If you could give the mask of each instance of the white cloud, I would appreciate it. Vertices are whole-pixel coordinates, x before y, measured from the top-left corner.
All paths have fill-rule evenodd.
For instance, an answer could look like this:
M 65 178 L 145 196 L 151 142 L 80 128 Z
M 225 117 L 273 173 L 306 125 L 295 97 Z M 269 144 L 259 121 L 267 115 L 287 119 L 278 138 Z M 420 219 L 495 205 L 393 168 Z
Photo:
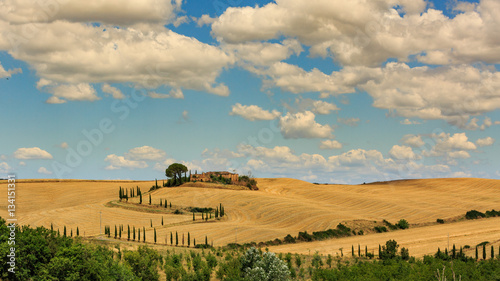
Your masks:
M 414 135 L 408 134 L 403 137 L 402 140 L 403 143 L 408 145 L 412 147 L 420 147 L 424 145 L 425 144 L 420 135 Z
M 229 90 L 226 84 L 215 82 L 221 71 L 235 62 L 234 56 L 216 46 L 203 43 L 193 38 L 176 33 L 164 27 L 164 23 L 154 19 L 164 5 L 159 4 L 135 11 L 141 14 L 134 18 L 127 18 L 127 14 L 117 14 L 109 8 L 96 13 L 97 17 L 128 21 L 131 25 L 119 25 L 111 24 L 93 25 L 86 21 L 88 16 L 85 8 L 81 10 L 73 10 L 74 19 L 50 21 L 33 24 L 27 21 L 33 20 L 33 15 L 45 14 L 36 11 L 36 5 L 24 4 L 30 7 L 28 11 L 17 4 L 9 2 L 2 7 L 3 17 L 10 21 L 0 21 L 0 50 L 8 51 L 13 58 L 26 62 L 41 80 L 52 81 L 56 86 L 42 88 L 55 96 L 47 102 L 60 103 L 65 101 L 98 100 L 93 90 L 88 90 L 96 83 L 128 83 L 134 89 L 138 88 L 154 89 L 163 85 L 173 88 L 181 88 L 197 90 L 223 96 L 229 95 Z M 19 40 L 12 42 L 10 38 L 24 38 L 25 30 L 34 26 L 36 30 L 30 33 L 28 40 Z M 142 21 L 143 17 L 154 20 L 156 24 Z M 34 14 L 18 14 L 19 11 L 34 12 Z M 64 13 L 56 13 L 62 17 L 69 17 Z M 157 12 L 153 13 L 146 12 L 152 8 Z M 96 3 L 94 8 L 104 5 Z M 131 3 L 130 7 L 139 6 Z M 86 87 L 87 91 L 81 88 Z
M 280 117 L 279 123 L 282 135 L 286 138 L 331 138 L 333 130 L 329 125 L 322 125 L 316 122 L 314 113 L 308 111 L 292 114 L 288 113 L 284 116 Z
M 59 146 L 60 148 L 67 149 L 69 147 L 68 143 L 64 142 L 62 142 Z
M 300 111 L 305 111 L 307 110 L 311 111 L 316 114 L 325 115 L 330 114 L 331 111 L 335 111 L 340 110 L 336 105 L 331 103 L 320 100 L 306 99 L 298 99 L 297 98 L 296 103 L 298 106 Z
M 469 141 L 465 133 L 457 133 L 452 136 L 450 134 L 442 133 L 434 136 L 437 140 L 435 148 L 438 151 L 462 150 L 476 150 L 477 148 L 475 144 Z
M 379 166 L 385 164 L 387 161 L 383 157 L 382 153 L 376 150 L 353 149 L 340 155 L 337 155 L 329 157 L 328 161 L 336 167 L 345 167 L 368 166 Z
M 189 112 L 186 110 L 185 109 L 182 113 L 182 117 L 181 115 L 183 121 L 185 122 L 189 122 L 190 121 Z
M 125 97 L 123 93 L 118 89 L 115 87 L 113 87 L 106 83 L 104 83 L 101 88 L 103 92 L 107 93 L 112 95 L 113 98 L 118 99 L 124 99 Z
M 485 137 L 487 138 L 480 139 L 479 138 L 476 142 L 476 144 L 481 147 L 487 146 L 491 146 L 496 141 L 491 137 Z
M 133 160 L 137 160 L 158 161 L 164 159 L 166 155 L 165 151 L 151 147 L 152 146 L 141 146 L 143 147 L 138 147 L 130 149 L 126 154 L 125 152 L 125 158 L 128 159 Z
M 22 73 L 22 69 L 18 68 L 6 71 L 3 67 L 1 63 L 0 64 L 0 78 L 7 78 L 12 76 L 12 74 Z
M 97 96 L 95 89 L 89 84 L 85 83 L 79 83 L 74 85 L 70 84 L 61 85 L 55 84 L 45 87 L 53 96 L 49 98 L 46 102 L 50 104 L 55 104 L 64 103 L 68 100 L 73 101 L 89 101 L 91 102 L 102 99 Z
M 142 169 L 148 167 L 147 163 L 143 161 L 137 161 L 126 159 L 122 156 L 118 156 L 114 154 L 110 154 L 103 160 L 110 163 L 110 165 L 104 168 L 108 170 L 113 170 L 122 168 L 135 169 Z
M 48 175 L 52 174 L 52 172 L 48 170 L 44 167 L 40 167 L 37 172 L 41 174 L 45 174 Z
M 490 38 L 499 38 L 497 14 L 500 9 L 500 4 L 494 0 L 482 0 L 476 9 L 459 14 L 452 18 L 446 16 L 440 11 L 430 8 L 426 9 L 426 1 L 395 0 L 371 1 L 355 0 L 347 2 L 339 0 L 323 0 L 311 2 L 306 0 L 287 0 L 268 4 L 261 7 L 251 7 L 229 8 L 212 24 L 212 33 L 221 41 L 236 43 L 284 38 L 296 38 L 303 44 L 310 46 L 310 53 L 314 56 L 331 57 L 343 65 L 378 65 L 390 58 L 396 58 L 404 62 L 411 55 L 418 55 L 417 59 L 425 63 L 440 64 L 451 63 L 456 64 L 483 61 L 489 63 L 498 63 L 500 59 L 498 41 Z M 406 12 L 404 16 L 399 15 L 398 10 Z
M 153 92 L 148 92 L 148 96 L 154 99 L 172 98 L 177 99 L 184 99 L 184 95 L 181 89 L 177 88 L 176 89 L 172 89 L 169 94 L 165 94 Z
M 320 145 L 320 149 L 340 149 L 344 146 L 341 143 L 335 140 L 323 140 L 325 141 L 321 141 Z
M 76 0 L 67 0 L 55 2 L 42 2 L 35 5 L 29 1 L 7 1 L 0 13 L 1 18 L 14 24 L 41 23 L 60 21 L 77 22 L 96 22 L 113 25 L 127 26 L 140 23 L 147 24 L 165 24 L 174 19 L 176 11 L 180 9 L 180 4 L 173 1 L 143 0 L 144 1 L 124 0 L 109 0 L 104 2 L 97 0 L 80 1 Z
M 19 166 L 26 166 L 26 163 L 22 161 L 20 161 L 19 164 Z
M 200 17 L 200 18 L 196 20 L 198 26 L 200 27 L 206 25 L 210 25 L 217 20 L 216 18 L 212 18 L 207 14 L 205 14 Z
M 413 152 L 412 148 L 408 146 L 404 146 L 394 145 L 389 152 L 389 154 L 393 159 L 400 160 L 410 160 L 419 159 L 419 157 Z
M 400 120 L 400 124 L 406 125 L 410 125 L 421 124 L 420 122 L 412 120 L 409 120 L 408 118 L 406 119 L 405 119 L 401 121 Z
M 14 153 L 14 157 L 17 159 L 29 160 L 30 159 L 52 159 L 53 157 L 50 153 L 37 147 L 34 147 L 30 148 L 21 148 L 17 149 Z
M 470 158 L 470 154 L 466 151 L 460 150 L 462 151 L 454 151 L 448 152 L 448 156 L 452 158 L 459 159 L 465 159 Z
M 2 174 L 6 174 L 10 172 L 11 170 L 11 168 L 8 163 L 4 162 L 0 162 L 0 173 Z
M 272 120 L 280 116 L 282 114 L 276 110 L 269 111 L 265 110 L 260 107 L 256 105 L 241 105 L 240 103 L 236 103 L 236 104 L 232 106 L 232 111 L 228 114 L 233 115 L 237 115 L 243 117 L 243 118 L 251 121 L 260 120 Z
M 469 177 L 473 176 L 468 172 L 460 171 L 456 172 L 455 172 L 450 175 L 450 177 L 455 178 L 460 178 Z

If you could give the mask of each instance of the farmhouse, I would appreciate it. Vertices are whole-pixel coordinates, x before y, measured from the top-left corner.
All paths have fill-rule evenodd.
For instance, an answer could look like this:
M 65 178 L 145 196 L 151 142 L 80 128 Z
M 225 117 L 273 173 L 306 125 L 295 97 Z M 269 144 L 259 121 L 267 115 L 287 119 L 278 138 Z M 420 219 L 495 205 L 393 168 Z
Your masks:
M 231 173 L 226 171 L 214 171 L 210 172 L 206 172 L 201 174 L 191 174 L 190 179 L 191 182 L 197 181 L 206 182 L 210 182 L 212 176 L 219 177 L 221 176 L 226 179 L 230 179 L 232 183 L 233 182 L 237 182 L 239 178 L 239 175 L 235 173 Z

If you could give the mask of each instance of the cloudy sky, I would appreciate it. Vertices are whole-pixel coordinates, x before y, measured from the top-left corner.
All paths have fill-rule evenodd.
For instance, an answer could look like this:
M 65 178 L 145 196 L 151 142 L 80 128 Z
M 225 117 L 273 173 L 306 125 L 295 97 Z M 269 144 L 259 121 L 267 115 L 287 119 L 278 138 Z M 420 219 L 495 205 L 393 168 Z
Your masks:
M 13 172 L 20 178 L 142 179 L 163 178 L 165 167 L 174 162 L 182 162 L 194 171 L 228 170 L 260 177 L 292 177 L 313 182 L 354 183 L 406 178 L 455 177 L 500 178 L 500 10 L 500 2 L 495 0 L 470 1 L 404 0 L 287 0 L 265 1 L 222 0 L 206 1 L 182 0 L 165 1 L 159 0 L 55 0 L 49 1 L 5 0 L 0 2 L 0 93 L 2 132 L 0 151 L 0 177 Z

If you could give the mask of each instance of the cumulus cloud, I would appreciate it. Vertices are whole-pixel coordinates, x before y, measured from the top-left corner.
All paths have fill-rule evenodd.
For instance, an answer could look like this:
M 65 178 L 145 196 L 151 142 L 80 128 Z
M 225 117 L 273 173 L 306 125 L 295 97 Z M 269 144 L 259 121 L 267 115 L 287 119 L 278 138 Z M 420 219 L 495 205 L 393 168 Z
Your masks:
M 109 0 L 104 2 L 97 0 L 91 0 L 83 2 L 76 0 L 67 0 L 50 3 L 46 2 L 40 2 L 35 5 L 28 1 L 20 0 L 18 1 L 6 1 L 3 8 L 0 12 L 0 18 L 10 22 L 14 24 L 43 23 L 59 21 L 80 22 L 99 22 L 105 24 L 125 26 L 134 25 L 139 23 L 150 24 L 165 24 L 174 19 L 176 11 L 180 9 L 180 1 L 169 1 L 147 0 L 142 1 L 126 0 Z
M 405 119 L 401 121 L 400 120 L 400 124 L 406 125 L 410 125 L 421 124 L 420 122 L 412 120 L 410 120 L 407 118 Z
M 491 146 L 496 141 L 491 137 L 485 137 L 487 138 L 480 139 L 479 138 L 476 142 L 476 144 L 481 147 L 487 146 Z
M 311 111 L 316 114 L 325 115 L 327 115 L 331 113 L 331 111 L 335 111 L 340 110 L 335 104 L 320 100 L 306 99 L 296 99 L 295 103 L 296 103 L 300 111 Z
M 22 73 L 22 69 L 18 68 L 10 70 L 8 70 L 8 71 L 4 69 L 1 63 L 0 64 L 0 78 L 7 78 L 12 76 L 13 74 Z
M 408 134 L 403 137 L 402 140 L 403 143 L 408 145 L 412 147 L 420 147 L 424 145 L 426 143 L 422 140 L 422 136 L 418 135 L 414 135 Z
M 466 151 L 460 150 L 462 151 L 454 151 L 448 152 L 448 156 L 452 158 L 459 159 L 465 159 L 470 158 L 470 154 Z
M 290 138 L 294 139 L 299 138 L 331 138 L 333 130 L 329 125 L 322 125 L 316 122 L 314 113 L 308 111 L 293 114 L 288 112 L 285 116 L 280 117 L 279 124 L 281 131 L 282 135 L 286 138 Z
M 17 159 L 27 160 L 36 159 L 52 159 L 53 157 L 51 154 L 44 150 L 39 148 L 40 147 L 34 147 L 30 148 L 21 148 L 17 149 L 14 153 L 14 157 Z
M 90 84 L 86 83 L 79 83 L 75 85 L 70 84 L 59 85 L 55 83 L 43 88 L 47 89 L 52 95 L 46 102 L 50 104 L 58 104 L 67 102 L 67 100 L 72 101 L 89 101 L 91 102 L 102 99 L 96 95 L 97 94 L 94 88 Z
M 310 46 L 311 55 L 330 57 L 344 65 L 378 65 L 390 58 L 397 58 L 402 61 L 407 60 L 410 55 L 418 55 L 418 59 L 423 62 L 437 64 L 484 61 L 490 63 L 498 63 L 500 58 L 497 40 L 490 40 L 498 37 L 498 22 L 496 14 L 500 9 L 500 4 L 493 0 L 484 0 L 474 9 L 470 9 L 452 18 L 447 17 L 440 11 L 428 7 L 424 0 L 415 1 L 401 0 L 370 1 L 356 0 L 347 2 L 338 0 L 325 0 L 312 2 L 304 0 L 275 1 L 260 7 L 251 7 L 229 8 L 212 24 L 212 31 L 218 40 L 233 43 L 278 39 L 283 36 L 297 39 L 303 44 Z M 404 17 L 399 12 L 405 12 Z
M 319 148 L 322 149 L 340 149 L 344 146 L 341 143 L 335 140 L 323 140 L 325 141 L 321 141 Z
M 172 89 L 169 94 L 165 94 L 153 92 L 149 92 L 148 95 L 150 97 L 154 99 L 175 98 L 173 99 L 184 99 L 184 95 L 181 89 L 175 88 L 177 89 Z
M 41 174 L 44 174 L 49 175 L 53 173 L 44 167 L 40 167 L 37 172 Z
M 276 110 L 269 111 L 265 110 L 260 107 L 256 105 L 243 105 L 239 103 L 234 104 L 230 113 L 230 115 L 237 115 L 243 117 L 243 118 L 251 121 L 262 120 L 271 120 L 275 119 L 282 114 Z
M 158 161 L 164 159 L 166 155 L 165 151 L 151 147 L 152 146 L 141 146 L 143 147 L 138 147 L 130 149 L 125 155 L 126 158 L 132 160 L 137 160 Z
M 8 163 L 4 162 L 0 162 L 0 173 L 2 174 L 6 174 L 10 172 L 11 170 L 11 168 Z
M 118 99 L 124 99 L 125 97 L 123 93 L 118 89 L 115 87 L 113 87 L 106 83 L 104 83 L 101 88 L 103 92 L 107 93 L 112 95 L 113 98 Z
M 412 160 L 420 158 L 413 152 L 412 148 L 408 146 L 404 146 L 394 145 L 389 152 L 389 154 L 393 159 L 398 160 Z
M 229 95 L 229 90 L 225 84 L 215 82 L 223 68 L 234 63 L 234 57 L 218 47 L 203 43 L 193 38 L 182 35 L 165 28 L 164 24 L 173 16 L 172 12 L 181 6 L 177 4 L 173 6 L 170 1 L 147 0 L 138 4 L 133 1 L 107 1 L 91 4 L 73 1 L 61 6 L 53 19 L 38 21 L 36 15 L 44 15 L 44 12 L 39 12 L 37 6 L 21 1 L 8 1 L 3 4 L 0 14 L 0 50 L 8 51 L 13 58 L 26 62 L 35 72 L 38 77 L 54 83 L 61 87 L 41 87 L 54 96 L 47 102 L 60 103 L 65 101 L 98 100 L 93 91 L 82 92 L 82 87 L 90 88 L 94 83 L 127 83 L 149 89 L 153 89 L 163 85 L 175 88 L 193 89 L 224 96 Z M 25 38 L 27 28 L 32 28 L 35 21 L 36 32 L 29 33 L 29 38 Z M 22 38 L 27 40 L 10 40 L 13 38 Z
M 147 163 L 144 161 L 138 161 L 126 159 L 124 156 L 118 156 L 114 154 L 110 154 L 103 160 L 110 163 L 110 165 L 106 166 L 105 169 L 109 170 L 122 169 L 120 168 L 135 169 L 142 169 L 148 167 Z
M 64 142 L 62 142 L 59 146 L 60 148 L 67 149 L 69 147 L 68 143 Z

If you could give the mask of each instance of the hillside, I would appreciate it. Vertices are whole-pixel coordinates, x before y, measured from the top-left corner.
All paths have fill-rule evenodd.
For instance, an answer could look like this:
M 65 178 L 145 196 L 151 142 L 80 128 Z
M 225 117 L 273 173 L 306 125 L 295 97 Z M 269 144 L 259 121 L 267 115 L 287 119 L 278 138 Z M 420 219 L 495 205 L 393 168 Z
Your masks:
M 140 186 L 144 194 L 155 182 L 113 181 L 23 181 L 18 183 L 17 214 L 21 224 L 50 227 L 51 222 L 56 229 L 65 226 L 75 229 L 77 225 L 86 236 L 99 234 L 99 212 L 102 212 L 102 225 L 121 224 L 147 228 L 147 238 L 152 239 L 151 219 L 161 242 L 171 232 L 188 233 L 200 241 L 206 236 L 215 246 L 235 242 L 265 241 L 283 237 L 289 234 L 295 236 L 300 231 L 316 231 L 334 228 L 341 221 L 361 228 L 373 221 L 387 220 L 393 223 L 405 218 L 410 224 L 432 224 L 439 218 L 447 220 L 461 216 L 471 209 L 482 211 L 500 208 L 500 180 L 462 179 L 428 179 L 385 182 L 362 185 L 317 185 L 293 179 L 258 179 L 259 191 L 183 186 L 175 188 L 162 188 L 151 193 L 153 204 L 158 204 L 160 199 L 167 199 L 174 206 L 215 207 L 222 203 L 225 208 L 227 215 L 222 221 L 192 224 L 192 214 L 154 214 L 119 208 L 106 208 L 106 203 L 118 199 L 118 187 L 130 188 Z M 499 225 L 497 218 L 465 223 L 473 223 L 456 229 L 450 224 L 430 226 L 445 232 L 467 232 L 467 239 L 477 240 L 476 244 L 492 238 L 486 234 L 474 233 L 473 229 L 479 227 L 499 232 L 492 224 Z M 346 244 L 364 239 L 376 239 L 368 243 L 371 248 L 398 234 L 403 239 L 425 239 L 422 235 L 437 231 L 432 230 L 410 233 L 418 229 L 344 238 L 357 240 L 345 240 Z M 309 249 L 338 249 L 337 240 L 329 240 L 329 242 L 298 244 L 296 250 L 292 245 L 280 246 L 287 251 L 304 251 L 305 247 Z M 0 195 L 0 216 L 6 217 L 6 192 Z M 165 222 L 164 227 L 160 224 L 162 215 Z M 139 201 L 136 197 L 129 202 Z M 1 186 L 5 189 L 4 181 Z

